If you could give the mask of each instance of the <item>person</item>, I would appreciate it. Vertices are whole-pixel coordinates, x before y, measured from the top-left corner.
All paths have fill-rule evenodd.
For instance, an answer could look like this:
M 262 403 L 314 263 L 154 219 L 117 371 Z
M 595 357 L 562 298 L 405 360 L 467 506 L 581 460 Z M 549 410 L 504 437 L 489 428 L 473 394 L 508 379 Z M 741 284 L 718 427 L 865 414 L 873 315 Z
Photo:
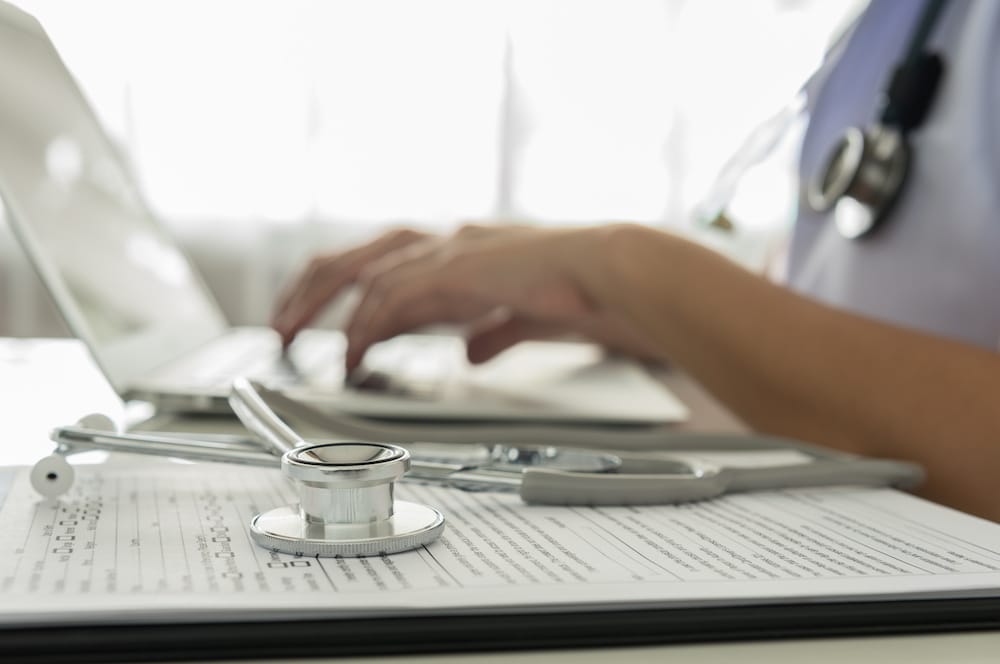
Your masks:
M 359 284 L 362 296 L 348 327 L 347 369 L 356 367 L 371 344 L 426 324 L 449 321 L 469 324 L 468 357 L 481 363 L 519 341 L 575 333 L 634 356 L 671 362 L 693 376 L 753 428 L 860 454 L 917 461 L 928 470 L 924 496 L 992 520 L 1000 520 L 1000 358 L 996 348 L 1000 335 L 1000 192 L 1000 123 L 996 122 L 1000 85 L 999 3 L 954 0 L 946 6 L 927 43 L 943 55 L 946 71 L 926 121 L 909 136 L 915 153 L 905 189 L 883 226 L 860 241 L 839 235 L 829 213 L 810 209 L 804 193 L 791 242 L 787 280 L 781 285 L 744 270 L 714 251 L 666 232 L 628 222 L 581 228 L 469 225 L 446 237 L 399 229 L 352 250 L 316 256 L 279 299 L 272 323 L 287 343 L 349 284 Z M 881 90 L 919 18 L 921 4 L 874 0 L 855 24 L 842 49 L 825 64 L 809 87 L 810 119 L 799 162 L 803 183 L 813 179 L 846 126 L 869 124 L 877 115 Z

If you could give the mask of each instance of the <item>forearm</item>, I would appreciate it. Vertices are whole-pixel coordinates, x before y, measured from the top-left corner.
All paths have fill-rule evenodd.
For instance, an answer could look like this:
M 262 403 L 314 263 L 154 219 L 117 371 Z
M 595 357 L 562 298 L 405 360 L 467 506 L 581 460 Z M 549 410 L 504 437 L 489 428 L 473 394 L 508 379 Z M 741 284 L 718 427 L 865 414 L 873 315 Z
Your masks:
M 826 307 L 756 277 L 704 248 L 649 229 L 626 227 L 609 233 L 602 280 L 581 274 L 598 298 L 613 303 L 642 331 L 659 342 L 670 357 L 755 428 L 865 454 L 912 459 L 927 466 L 930 475 L 925 492 L 929 497 L 1000 520 L 1000 497 L 996 489 L 1000 471 L 1000 357 L 988 351 L 886 325 Z

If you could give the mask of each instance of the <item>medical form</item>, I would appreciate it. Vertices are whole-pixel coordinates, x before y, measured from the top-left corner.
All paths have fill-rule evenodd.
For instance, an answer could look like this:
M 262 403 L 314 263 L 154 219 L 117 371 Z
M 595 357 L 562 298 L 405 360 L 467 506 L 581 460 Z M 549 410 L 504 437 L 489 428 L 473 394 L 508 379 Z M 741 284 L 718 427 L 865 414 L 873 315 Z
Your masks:
M 42 502 L 29 486 L 26 469 L 0 470 L 0 587 L 6 600 L 0 608 L 0 623 L 39 622 L 99 614 L 112 621 L 129 621 L 138 616 L 168 618 L 180 611 L 204 612 L 207 619 L 246 612 L 311 611 L 331 616 L 353 611 L 396 611 L 423 608 L 604 603 L 682 605 L 815 596 L 891 597 L 903 593 L 967 594 L 1000 586 L 1000 527 L 892 490 L 847 487 L 746 494 L 684 505 L 631 508 L 580 508 L 525 506 L 516 495 L 468 492 L 404 483 L 397 486 L 398 497 L 439 506 L 449 521 L 440 540 L 412 552 L 369 558 L 303 558 L 268 551 L 252 543 L 247 526 L 254 513 L 293 500 L 293 492 L 276 470 L 205 464 L 135 462 L 123 465 L 80 466 L 72 492 L 58 503 Z

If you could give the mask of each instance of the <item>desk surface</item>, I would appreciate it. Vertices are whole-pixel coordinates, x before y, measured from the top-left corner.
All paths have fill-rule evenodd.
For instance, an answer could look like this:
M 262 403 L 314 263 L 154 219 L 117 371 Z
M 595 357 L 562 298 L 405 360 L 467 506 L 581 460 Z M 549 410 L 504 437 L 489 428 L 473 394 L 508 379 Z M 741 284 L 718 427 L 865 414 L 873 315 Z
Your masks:
M 573 662 L 577 664 L 615 660 L 637 662 L 669 661 L 696 663 L 737 660 L 746 664 L 809 661 L 816 664 L 850 661 L 863 662 L 904 662 L 911 664 L 946 662 L 974 664 L 996 662 L 1000 651 L 1000 632 L 980 632 L 976 633 L 864 638 L 790 640 L 611 649 L 601 649 L 344 659 L 337 662 L 420 664 L 432 662 L 467 662 L 479 664 Z M 126 410 L 88 358 L 82 346 L 75 341 L 0 339 L 0 394 L 4 399 L 5 441 L 0 447 L 0 465 L 29 465 L 52 451 L 46 434 L 52 426 L 71 423 L 89 412 L 103 412 L 121 421 Z M 687 378 L 673 374 L 663 378 L 691 408 L 694 417 L 684 428 L 692 430 L 739 431 L 742 425 Z

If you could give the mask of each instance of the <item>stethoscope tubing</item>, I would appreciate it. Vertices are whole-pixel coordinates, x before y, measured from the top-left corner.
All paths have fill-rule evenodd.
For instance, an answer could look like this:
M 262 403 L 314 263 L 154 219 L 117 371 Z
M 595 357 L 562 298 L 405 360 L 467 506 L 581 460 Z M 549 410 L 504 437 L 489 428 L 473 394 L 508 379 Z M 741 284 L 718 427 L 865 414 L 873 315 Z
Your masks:
M 708 499 L 729 493 L 803 487 L 843 485 L 912 487 L 923 478 L 923 470 L 914 463 L 846 457 L 814 460 L 803 464 L 750 468 L 721 467 L 687 460 L 675 461 L 656 459 L 651 463 L 682 464 L 690 470 L 679 473 L 587 473 L 532 467 L 517 471 L 481 468 L 456 464 L 413 461 L 406 479 L 467 490 L 515 491 L 527 504 L 591 506 L 611 506 L 669 504 Z M 278 456 L 258 448 L 255 452 L 251 441 L 233 442 L 179 439 L 170 437 L 101 432 L 79 427 L 61 427 L 53 430 L 52 437 L 59 446 L 57 453 L 65 455 L 92 450 L 146 454 L 209 462 L 219 462 L 278 468 L 281 461 Z

